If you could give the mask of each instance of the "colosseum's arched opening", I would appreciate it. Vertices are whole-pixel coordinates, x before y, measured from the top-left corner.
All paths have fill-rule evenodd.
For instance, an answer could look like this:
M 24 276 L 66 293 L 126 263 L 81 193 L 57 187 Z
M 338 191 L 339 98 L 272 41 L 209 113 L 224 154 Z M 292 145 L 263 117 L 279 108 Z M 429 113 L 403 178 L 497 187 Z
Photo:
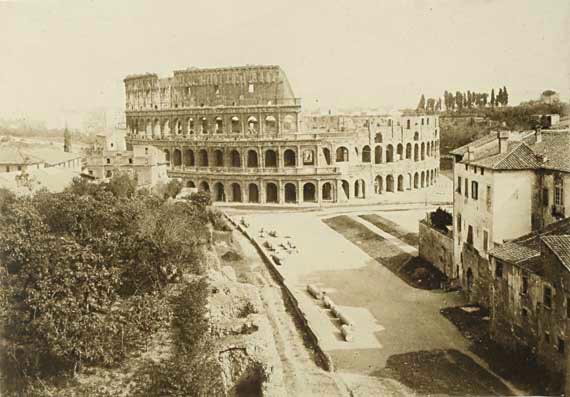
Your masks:
M 386 191 L 389 192 L 394 192 L 394 178 L 392 175 L 388 175 L 386 178 Z
M 214 201 L 218 201 L 221 202 L 225 201 L 225 194 L 224 185 L 220 182 L 217 183 L 213 185 L 215 186 L 213 187 L 214 191 Z
M 181 120 L 180 119 L 176 119 L 175 124 L 175 130 L 177 135 L 181 135 L 183 131 L 182 124 Z
M 231 167 L 237 168 L 241 167 L 241 160 L 240 153 L 236 150 L 235 149 L 230 152 L 230 157 Z
M 184 151 L 184 165 L 188 167 L 192 167 L 195 166 L 195 162 L 194 153 L 192 150 L 188 149 Z
M 250 116 L 247 121 L 248 127 L 248 132 L 252 134 L 254 134 L 258 132 L 258 123 L 259 123 L 256 117 L 252 116 Z
M 296 203 L 297 199 L 296 187 L 295 184 L 291 183 L 287 183 L 284 188 L 285 190 L 285 202 L 288 203 Z
M 407 159 L 411 159 L 412 157 L 412 147 L 411 143 L 408 143 L 406 146 L 406 154 L 405 158 Z
M 379 175 L 377 176 L 376 176 L 374 184 L 375 192 L 377 194 L 382 194 L 383 190 L 383 180 L 381 176 Z
M 153 124 L 152 135 L 155 136 L 159 136 L 160 134 L 160 123 L 158 119 L 155 119 Z
M 152 127 L 152 122 L 149 120 L 147 120 L 146 126 L 146 130 L 145 130 L 147 137 L 152 135 L 153 132 Z
M 186 183 L 186 187 L 189 188 L 195 188 L 195 183 L 193 181 L 189 180 Z
M 400 142 L 397 146 L 397 155 L 396 160 L 402 160 L 404 158 L 403 155 L 403 146 Z
M 401 175 L 399 175 L 397 181 L 397 190 L 400 191 L 404 191 L 404 177 Z
M 164 152 L 165 158 L 165 160 L 168 164 L 170 161 L 170 153 L 168 149 L 165 149 Z
M 419 161 L 419 145 L 416 143 L 414 146 L 414 161 Z
M 348 181 L 344 180 L 342 180 L 341 184 L 342 190 L 346 199 L 349 199 L 350 197 L 350 186 Z
M 266 202 L 269 203 L 278 203 L 278 189 L 276 184 L 272 183 L 267 183 L 266 186 Z
M 392 145 L 390 144 L 388 144 L 386 150 L 386 162 L 389 163 L 394 161 L 394 150 Z
M 206 181 L 202 181 L 199 186 L 199 190 L 202 192 L 210 192 L 210 189 L 209 185 Z
M 331 183 L 327 182 L 322 185 L 322 200 L 329 201 L 333 200 L 332 191 L 332 187 Z
M 374 142 L 377 143 L 382 143 L 383 141 L 383 137 L 381 133 L 376 133 L 375 136 Z
M 336 148 L 336 162 L 348 162 L 349 160 L 349 152 L 347 148 L 343 146 Z
M 329 149 L 327 148 L 323 148 L 322 151 L 323 151 L 323 155 L 325 159 L 325 161 L 327 165 L 331 165 L 331 154 Z
M 382 162 L 382 146 L 376 146 L 375 149 L 375 164 L 381 164 Z
M 283 155 L 284 166 L 287 167 L 295 167 L 296 165 L 296 156 L 295 151 L 291 149 L 286 149 Z
M 425 186 L 425 173 L 423 170 L 421 173 L 421 188 L 424 188 Z
M 224 165 L 224 155 L 222 151 L 223 150 L 216 150 L 214 153 L 214 166 L 219 167 L 223 167 Z
M 231 132 L 234 133 L 241 133 L 241 126 L 239 117 L 235 116 L 234 115 L 231 119 Z
M 206 117 L 203 117 L 201 120 L 200 125 L 202 135 L 203 134 L 208 134 L 208 121 Z
M 252 168 L 256 168 L 259 166 L 258 159 L 258 155 L 256 151 L 254 150 L 249 150 L 247 154 L 247 167 Z
M 232 202 L 242 202 L 242 194 L 241 187 L 238 183 L 234 183 L 231 185 L 232 197 Z
M 248 189 L 248 201 L 251 203 L 259 203 L 259 190 L 257 184 L 253 183 L 250 183 Z
M 274 116 L 270 115 L 265 118 L 265 132 L 268 133 L 276 133 L 277 131 L 277 122 Z
M 414 175 L 414 180 L 413 185 L 414 189 L 418 189 L 419 187 L 419 174 L 416 172 Z
M 411 173 L 408 173 L 407 178 L 406 188 L 407 190 L 411 190 L 413 185 L 413 177 Z
M 367 145 L 363 147 L 362 152 L 362 162 L 365 163 L 370 163 L 371 161 L 371 150 L 370 146 Z
M 173 153 L 173 165 L 176 167 L 178 167 L 182 165 L 182 154 L 180 150 L 179 149 L 175 149 Z
M 422 142 L 421 145 L 421 159 L 422 161 L 425 160 L 425 143 Z
M 265 167 L 270 168 L 276 168 L 278 165 L 277 154 L 278 153 L 274 150 L 268 149 L 270 150 L 266 150 L 265 155 Z
M 199 161 L 199 166 L 204 167 L 210 166 L 209 165 L 208 153 L 205 149 L 201 149 L 199 153 L 199 157 L 200 163 Z
M 359 179 L 355 181 L 354 190 L 354 197 L 362 199 L 365 198 L 365 184 L 364 180 L 360 179 Z
M 188 134 L 194 134 L 195 130 L 194 119 L 190 117 L 187 121 L 187 128 Z
M 314 183 L 309 182 L 304 184 L 303 189 L 303 201 L 306 202 L 316 202 L 316 188 Z
M 168 120 L 165 120 L 162 131 L 163 135 L 170 135 L 171 133 L 171 131 L 170 120 L 166 119 Z

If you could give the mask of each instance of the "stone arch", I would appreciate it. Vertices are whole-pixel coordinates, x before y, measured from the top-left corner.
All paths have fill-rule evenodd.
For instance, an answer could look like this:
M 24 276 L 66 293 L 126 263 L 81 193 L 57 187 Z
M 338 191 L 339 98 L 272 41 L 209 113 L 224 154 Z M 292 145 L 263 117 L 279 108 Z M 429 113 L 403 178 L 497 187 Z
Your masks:
M 264 130 L 268 133 L 276 133 L 277 131 L 277 122 L 276 118 L 272 115 L 268 115 L 265 119 L 265 128 Z
M 378 175 L 375 178 L 375 184 L 374 182 L 375 192 L 377 194 L 382 194 L 383 190 L 383 180 L 382 176 Z
M 248 202 L 253 203 L 259 203 L 259 189 L 257 184 L 255 183 L 250 183 L 248 187 Z
M 413 187 L 414 189 L 418 189 L 419 187 L 419 176 L 418 172 L 415 172 L 414 177 L 413 183 Z
M 279 202 L 278 197 L 278 189 L 276 184 L 274 183 L 268 182 L 266 185 L 266 203 L 277 203 Z
M 235 116 L 234 115 L 231 119 L 231 132 L 234 133 L 241 133 L 241 125 L 239 117 Z
M 375 164 L 381 164 L 382 162 L 382 146 L 379 145 L 375 147 Z
M 323 151 L 323 155 L 325 159 L 325 161 L 327 165 L 331 165 L 331 156 L 330 149 L 325 147 L 321 150 Z
M 168 164 L 170 161 L 170 151 L 168 149 L 164 149 L 165 160 Z
M 411 143 L 407 143 L 406 146 L 406 154 L 405 158 L 407 159 L 411 159 L 412 157 L 412 147 Z
M 199 190 L 202 192 L 210 192 L 210 188 L 208 182 L 206 181 L 202 181 L 199 185 Z
M 422 161 L 425 160 L 425 144 L 423 141 L 421 144 L 421 159 Z
M 222 117 L 218 116 L 217 116 L 214 121 L 214 131 L 216 134 L 220 134 L 223 133 L 223 129 L 224 125 Z
M 188 180 L 186 183 L 186 187 L 189 188 L 194 188 L 196 187 L 195 183 L 191 180 Z
M 199 166 L 204 167 L 210 166 L 209 165 L 208 153 L 206 149 L 201 149 L 199 152 Z
M 184 165 L 188 167 L 192 167 L 195 166 L 195 160 L 194 151 L 190 149 L 186 149 L 184 152 Z
M 333 200 L 332 189 L 332 184 L 329 182 L 325 182 L 322 186 L 322 200 L 326 201 L 330 201 Z
M 255 168 L 259 167 L 258 154 L 256 150 L 250 149 L 247 153 L 247 167 L 250 168 Z
M 303 185 L 303 201 L 306 202 L 316 202 L 317 200 L 316 192 L 316 188 L 315 184 L 311 182 L 308 182 Z
M 375 135 L 374 142 L 377 143 L 383 143 L 383 138 L 382 133 L 376 133 Z
M 347 148 L 343 146 L 341 146 L 336 149 L 336 162 L 348 162 L 349 160 L 349 152 Z
M 152 123 L 150 119 L 147 119 L 145 131 L 147 136 L 148 136 L 152 135 L 153 131 Z
M 284 187 L 285 198 L 285 202 L 288 203 L 296 203 L 297 199 L 296 185 L 293 183 L 286 183 Z
M 239 151 L 235 149 L 232 149 L 230 153 L 230 163 L 231 167 L 237 168 L 241 167 L 241 157 Z
M 190 117 L 187 120 L 187 130 L 188 134 L 194 134 L 195 130 L 194 118 Z
M 247 118 L 248 132 L 251 133 L 257 133 L 259 129 L 259 122 L 255 116 L 251 116 Z
M 214 151 L 214 166 L 217 167 L 223 167 L 224 165 L 224 154 L 222 150 L 218 149 Z
M 386 150 L 386 162 L 389 163 L 394 161 L 394 151 L 393 146 L 392 144 L 388 144 Z
M 295 151 L 291 149 L 286 149 L 288 150 L 285 150 L 283 155 L 284 165 L 286 167 L 295 167 L 296 165 L 296 155 Z
M 278 167 L 278 162 L 277 153 L 276 151 L 271 149 L 267 149 L 265 153 L 264 166 L 270 168 L 274 168 Z
M 389 192 L 394 192 L 394 178 L 392 175 L 388 175 L 386 178 L 386 191 Z
M 181 135 L 183 131 L 182 124 L 180 120 L 181 119 L 176 119 L 175 122 L 175 131 L 176 135 Z
M 167 118 L 164 122 L 162 129 L 163 136 L 164 135 L 170 135 L 171 133 L 171 129 L 170 120 L 168 119 Z
M 231 201 L 234 202 L 242 202 L 242 196 L 241 185 L 238 183 L 232 183 L 231 186 L 231 195 L 232 193 Z
M 413 140 L 416 141 L 420 140 L 419 139 L 419 133 L 416 131 L 414 134 Z
M 407 176 L 407 181 L 406 188 L 407 190 L 411 190 L 413 185 L 413 177 L 411 173 L 408 173 Z
M 153 123 L 152 134 L 154 136 L 160 135 L 161 131 L 160 127 L 160 123 L 159 119 L 155 119 Z
M 403 175 L 399 175 L 397 181 L 397 190 L 400 191 L 404 191 L 404 179 Z
M 346 198 L 349 199 L 350 197 L 350 186 L 348 181 L 344 180 L 341 181 L 341 186 Z
M 213 189 L 213 200 L 216 201 L 221 201 L 221 202 L 225 201 L 225 196 L 226 198 L 224 186 L 221 182 L 218 182 L 214 184 Z
M 176 168 L 177 167 L 182 165 L 182 153 L 179 149 L 175 149 L 173 153 L 173 164 Z
M 365 163 L 370 163 L 371 161 L 371 150 L 370 146 L 366 145 L 365 145 L 362 150 L 362 162 Z
M 421 188 L 424 188 L 425 186 L 425 172 L 423 171 L 421 171 L 421 178 L 420 176 L 421 184 Z
M 362 179 L 358 179 L 355 181 L 354 188 L 354 197 L 357 198 L 361 198 L 361 199 L 365 198 L 365 181 Z
M 414 161 L 419 161 L 419 146 L 416 142 L 416 144 L 414 144 Z
M 397 146 L 396 153 L 397 151 L 397 160 L 402 160 L 404 157 L 403 148 L 403 144 L 401 143 L 400 142 Z

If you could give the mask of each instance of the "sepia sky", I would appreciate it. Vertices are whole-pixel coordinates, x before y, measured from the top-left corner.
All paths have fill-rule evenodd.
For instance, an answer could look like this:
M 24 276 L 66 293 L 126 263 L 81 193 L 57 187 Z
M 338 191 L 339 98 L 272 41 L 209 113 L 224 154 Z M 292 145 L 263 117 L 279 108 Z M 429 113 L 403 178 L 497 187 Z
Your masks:
M 191 66 L 204 67 L 256 64 L 279 64 L 285 69 L 297 97 L 303 97 L 304 108 L 362 106 L 388 108 L 415 107 L 422 92 L 427 96 L 440 96 L 445 89 L 485 91 L 504 85 L 508 87 L 512 104 L 534 98 L 544 89 L 553 89 L 561 93 L 563 101 L 570 99 L 570 2 L 566 0 L 367 0 L 337 1 L 333 0 L 125 1 L 117 0 L 15 1 L 0 1 L 0 116 L 23 112 L 46 118 L 65 109 L 89 109 L 97 107 L 123 107 L 123 79 L 127 74 L 153 72 L 165 77 L 175 70 Z

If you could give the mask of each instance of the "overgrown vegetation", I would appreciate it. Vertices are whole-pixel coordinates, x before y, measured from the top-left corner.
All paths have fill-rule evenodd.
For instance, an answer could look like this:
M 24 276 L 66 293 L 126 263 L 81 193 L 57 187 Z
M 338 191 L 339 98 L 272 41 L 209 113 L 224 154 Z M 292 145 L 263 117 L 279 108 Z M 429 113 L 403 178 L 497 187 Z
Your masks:
M 2 338 L 1 387 L 3 395 L 37 395 L 55 381 L 77 373 L 89 365 L 112 367 L 120 364 L 130 351 L 141 346 L 152 333 L 172 318 L 185 337 L 178 338 L 185 352 L 195 351 L 205 332 L 203 316 L 207 291 L 205 282 L 195 283 L 180 295 L 183 302 L 168 302 L 165 292 L 169 285 L 180 280 L 182 274 L 203 275 L 204 269 L 201 247 L 209 241 L 208 223 L 212 217 L 202 204 L 186 200 L 174 202 L 148 192 L 136 192 L 133 181 L 123 174 L 104 184 L 94 185 L 78 179 L 63 193 L 39 192 L 32 196 L 19 197 L 0 189 L 0 314 Z
M 439 229 L 445 233 L 449 232 L 448 231 L 447 227 L 453 225 L 453 221 L 452 214 L 439 207 L 435 211 L 430 212 L 430 222 L 433 227 Z

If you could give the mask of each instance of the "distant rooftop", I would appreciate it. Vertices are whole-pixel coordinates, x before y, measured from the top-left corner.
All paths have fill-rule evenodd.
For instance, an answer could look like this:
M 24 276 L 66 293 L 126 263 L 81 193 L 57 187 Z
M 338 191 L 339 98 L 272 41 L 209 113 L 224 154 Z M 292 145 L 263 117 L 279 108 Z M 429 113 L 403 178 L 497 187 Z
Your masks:
M 60 150 L 48 148 L 21 148 L 3 145 L 4 146 L 0 146 L 0 164 L 32 164 L 45 163 L 49 165 L 55 164 L 66 161 L 76 159 L 81 157 L 81 154 L 77 153 L 64 152 L 63 150 Z

